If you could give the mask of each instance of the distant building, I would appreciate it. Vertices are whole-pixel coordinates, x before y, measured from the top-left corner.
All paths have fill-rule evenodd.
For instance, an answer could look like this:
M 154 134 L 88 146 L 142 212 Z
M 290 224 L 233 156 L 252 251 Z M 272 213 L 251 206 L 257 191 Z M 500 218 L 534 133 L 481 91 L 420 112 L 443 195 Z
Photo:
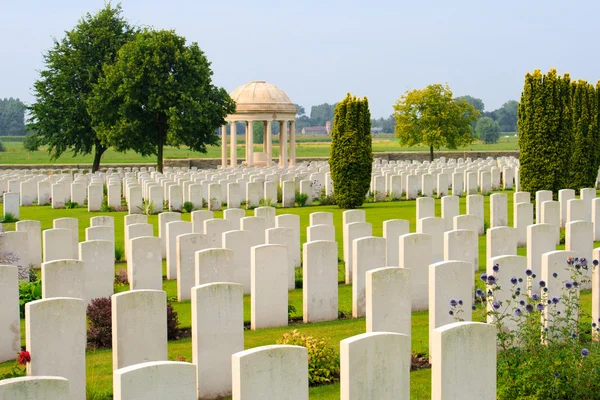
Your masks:
M 381 133 L 383 132 L 383 128 L 377 127 L 372 127 L 371 130 L 372 133 L 375 134 Z
M 311 127 L 306 127 L 302 128 L 301 133 L 303 135 L 327 135 L 329 134 L 328 130 L 326 126 L 313 126 Z

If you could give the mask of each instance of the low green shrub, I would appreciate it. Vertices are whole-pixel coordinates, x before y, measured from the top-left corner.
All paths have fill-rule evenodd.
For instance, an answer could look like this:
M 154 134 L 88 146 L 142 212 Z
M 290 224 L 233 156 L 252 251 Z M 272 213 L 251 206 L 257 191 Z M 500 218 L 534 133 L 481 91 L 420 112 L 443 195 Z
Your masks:
M 39 281 L 29 282 L 21 281 L 19 285 L 19 300 L 20 314 L 21 318 L 25 318 L 25 304 L 29 303 L 29 302 L 42 299 L 42 284 L 41 280 L 37 280 Z
M 296 191 L 295 196 L 295 203 L 300 207 L 304 207 L 306 204 L 308 200 L 308 195 L 305 193 L 301 193 L 298 191 Z
M 2 220 L 2 223 L 14 223 L 19 221 L 19 219 L 15 217 L 13 213 L 7 212 L 6 212 Z
M 194 211 L 194 206 L 192 202 L 187 201 L 183 203 L 183 209 L 188 213 L 192 213 L 190 212 Z
M 124 249 L 120 246 L 116 246 L 114 250 L 115 250 L 115 261 L 118 262 L 124 261 Z
M 317 338 L 300 333 L 296 330 L 292 330 L 291 332 L 284 334 L 282 338 L 276 342 L 279 344 L 294 345 L 306 347 L 308 351 L 308 357 L 309 383 L 313 386 L 333 383 L 339 381 L 340 371 L 340 361 L 339 356 L 335 348 L 329 344 L 329 338 Z

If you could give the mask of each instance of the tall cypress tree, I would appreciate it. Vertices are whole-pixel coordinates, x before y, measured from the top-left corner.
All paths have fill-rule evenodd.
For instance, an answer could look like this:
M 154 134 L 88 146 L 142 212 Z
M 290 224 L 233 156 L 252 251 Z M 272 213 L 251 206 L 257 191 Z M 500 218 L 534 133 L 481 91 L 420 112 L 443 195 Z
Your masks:
M 329 160 L 334 189 L 334 195 L 336 203 L 340 208 L 356 208 L 362 205 L 370 186 L 373 158 L 372 151 L 371 118 L 367 98 L 359 99 L 348 94 L 342 102 L 337 103 L 334 113 L 334 122 L 331 134 L 332 138 L 331 152 Z
M 597 99 L 594 87 L 585 81 L 581 80 L 573 84 L 572 113 L 572 130 L 573 134 L 571 158 L 569 187 L 576 190 L 587 187 L 593 187 L 595 182 L 598 170 L 598 151 L 596 150 L 598 145 L 597 106 Z
M 527 73 L 519 107 L 519 116 L 520 178 L 522 190 L 534 193 L 539 190 L 551 190 L 556 193 L 560 189 L 567 187 L 569 175 L 568 168 L 568 160 L 570 148 L 571 122 L 571 92 L 570 77 L 567 73 L 562 77 L 558 76 L 555 69 L 551 69 L 547 75 L 542 75 L 540 71 L 536 70 L 531 74 Z

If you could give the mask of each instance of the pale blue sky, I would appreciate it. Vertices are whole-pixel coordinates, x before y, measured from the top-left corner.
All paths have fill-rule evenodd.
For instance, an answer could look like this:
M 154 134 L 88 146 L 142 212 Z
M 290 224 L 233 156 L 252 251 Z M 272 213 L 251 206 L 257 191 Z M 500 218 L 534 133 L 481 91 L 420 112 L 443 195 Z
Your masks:
M 598 47 L 600 2 L 594 1 L 447 1 L 348 1 L 308 0 L 296 2 L 284 1 L 248 1 L 122 0 L 124 15 L 132 24 L 151 26 L 157 29 L 174 29 L 189 40 L 198 42 L 212 63 L 214 82 L 230 91 L 250 80 L 265 80 L 282 88 L 294 102 L 303 105 L 309 113 L 311 105 L 340 101 L 347 92 L 369 97 L 372 115 L 376 117 L 391 115 L 393 103 L 408 89 L 421 88 L 433 83 L 448 83 L 456 96 L 467 94 L 483 99 L 487 110 L 493 110 L 509 99 L 519 99 L 525 73 L 536 68 L 546 71 L 551 67 L 595 83 L 600 77 Z M 86 12 L 95 12 L 104 6 L 104 0 L 0 0 L 0 52 L 0 97 L 18 97 L 29 104 L 33 99 L 31 87 L 43 65 L 42 53 L 52 46 L 52 36 L 62 38 L 65 30 L 71 29 Z

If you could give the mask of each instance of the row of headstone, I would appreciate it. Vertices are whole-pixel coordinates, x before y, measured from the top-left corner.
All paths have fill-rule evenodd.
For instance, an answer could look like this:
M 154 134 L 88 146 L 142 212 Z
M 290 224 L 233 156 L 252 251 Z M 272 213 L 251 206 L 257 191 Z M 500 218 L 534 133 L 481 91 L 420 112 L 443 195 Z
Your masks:
M 293 346 L 267 346 L 243 351 L 243 291 L 241 285 L 230 283 L 213 283 L 192 288 L 192 363 L 167 362 L 166 292 L 150 290 L 136 290 L 112 295 L 113 343 L 113 395 L 115 399 L 141 398 L 148 399 L 161 399 L 174 394 L 180 399 L 213 398 L 230 395 L 235 399 L 253 398 L 268 399 L 308 399 L 308 362 L 306 348 Z M 408 288 L 406 273 L 398 268 L 384 268 L 368 273 L 369 299 L 368 332 L 343 340 L 340 344 L 342 398 L 410 398 L 410 300 L 405 298 L 395 307 L 389 296 L 402 296 L 402 289 Z M 34 354 L 28 368 L 30 377 L 0 381 L 0 394 L 7 399 L 17 398 L 14 393 L 30 393 L 46 399 L 85 399 L 85 309 L 83 300 L 74 298 L 53 298 L 31 302 L 26 305 L 27 350 Z M 442 325 L 432 331 L 432 398 L 472 398 L 491 398 L 495 393 L 495 326 L 480 323 L 461 322 Z M 454 373 L 457 369 L 464 372 L 452 380 L 442 379 L 443 374 Z M 375 370 L 380 371 L 375 380 L 367 379 Z M 452 263 L 435 268 L 453 268 Z M 478 369 L 471 368 L 477 357 Z

